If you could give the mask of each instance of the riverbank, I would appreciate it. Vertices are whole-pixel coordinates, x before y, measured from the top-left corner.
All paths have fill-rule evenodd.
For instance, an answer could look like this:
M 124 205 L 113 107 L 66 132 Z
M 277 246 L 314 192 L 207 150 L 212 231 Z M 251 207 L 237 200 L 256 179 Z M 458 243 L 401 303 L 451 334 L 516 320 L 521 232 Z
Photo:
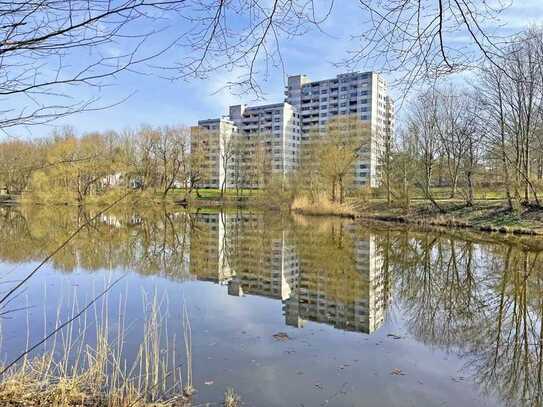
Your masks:
M 393 207 L 389 207 L 384 201 L 374 201 L 362 210 L 358 211 L 357 218 L 410 224 L 462 228 L 467 228 L 485 232 L 493 232 L 523 235 L 543 235 L 543 210 L 534 208 L 522 207 L 517 211 L 513 212 L 507 209 L 504 202 L 500 200 L 484 200 L 476 201 L 474 205 L 469 207 L 458 201 L 445 200 L 439 203 L 441 210 L 425 201 L 415 201 L 409 209 Z
M 217 189 L 203 189 L 188 195 L 183 190 L 174 190 L 166 196 L 152 191 L 118 191 L 86 199 L 83 205 L 91 207 L 102 207 L 108 205 L 126 195 L 116 206 L 142 207 L 157 206 L 218 209 L 222 208 L 281 209 L 306 216 L 331 216 L 411 224 L 422 226 L 426 225 L 478 230 L 477 231 L 525 235 L 543 236 L 543 209 L 522 206 L 516 211 L 507 210 L 504 199 L 478 199 L 473 206 L 466 206 L 461 200 L 441 199 L 437 201 L 440 209 L 423 199 L 413 200 L 409 208 L 398 207 L 394 203 L 389 206 L 383 199 L 370 198 L 362 200 L 350 200 L 342 204 L 329 202 L 326 198 L 311 203 L 306 199 L 296 197 L 290 205 L 286 202 L 268 205 L 268 198 L 263 192 L 256 190 L 244 190 L 240 191 L 228 190 L 223 194 Z M 38 201 L 28 196 L 3 196 L 0 200 L 0 205 L 13 205 L 22 204 L 55 206 L 78 205 L 77 201 Z
M 435 226 L 468 229 L 485 232 L 495 232 L 507 234 L 530 235 L 543 235 L 543 208 L 529 207 L 520 206 L 516 211 L 512 211 L 507 208 L 505 200 L 499 199 L 478 199 L 473 206 L 467 206 L 462 200 L 441 199 L 437 200 L 435 205 L 423 199 L 412 200 L 409 208 L 399 207 L 396 203 L 387 204 L 385 200 L 377 198 L 351 199 L 344 203 L 331 202 L 325 197 L 312 201 L 301 198 L 295 198 L 290 208 L 293 213 L 309 216 L 329 216 L 346 217 L 354 219 L 373 220 L 417 225 L 422 226 Z
M 144 407 L 188 407 L 192 405 L 190 397 L 183 394 L 170 397 L 166 400 L 147 402 L 144 394 L 133 393 L 129 394 L 112 392 L 103 394 L 87 377 L 69 377 L 48 381 L 31 374 L 18 374 L 3 381 L 0 385 L 0 402 L 2 406 L 15 407 L 25 406 L 29 407 L 49 405 L 90 407 L 97 406 L 121 406 Z
M 6 195 L 0 196 L 0 205 L 17 205 L 21 204 L 30 205 L 53 206 L 93 206 L 97 207 L 109 205 L 119 200 L 116 206 L 127 205 L 141 207 L 171 205 L 189 207 L 215 207 L 232 206 L 245 207 L 255 203 L 262 194 L 255 190 L 227 190 L 223 195 L 219 189 L 210 189 L 194 190 L 189 194 L 180 189 L 174 189 L 165 195 L 159 191 L 145 190 L 115 189 L 99 195 L 87 196 L 81 202 L 73 195 L 68 194 L 60 196 L 50 195 L 45 196 L 41 195 L 36 196 L 31 193 L 25 193 L 21 195 Z

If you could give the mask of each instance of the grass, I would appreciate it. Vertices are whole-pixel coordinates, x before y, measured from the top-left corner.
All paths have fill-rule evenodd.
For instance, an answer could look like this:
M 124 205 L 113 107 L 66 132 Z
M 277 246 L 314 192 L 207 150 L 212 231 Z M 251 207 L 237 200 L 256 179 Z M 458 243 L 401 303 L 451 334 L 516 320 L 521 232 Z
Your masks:
M 150 300 L 143 297 L 145 313 L 143 336 L 133 362 L 128 364 L 124 357 L 125 341 L 129 333 L 121 316 L 118 321 L 110 321 L 108 317 L 108 300 L 103 301 L 101 306 L 94 307 L 95 322 L 86 318 L 78 322 L 77 326 L 71 326 L 64 332 L 54 336 L 43 353 L 33 357 L 26 356 L 22 361 L 5 372 L 0 383 L 0 405 L 5 406 L 109 406 L 114 407 L 173 406 L 189 406 L 194 389 L 192 383 L 192 353 L 191 330 L 187 310 L 184 306 L 181 327 L 185 345 L 184 361 L 179 361 L 175 346 L 175 331 L 168 333 L 166 318 L 165 299 L 159 300 L 156 295 Z M 127 304 L 121 299 L 119 303 L 120 316 L 126 314 L 122 308 Z M 94 346 L 84 340 L 90 336 L 96 338 Z M 182 367 L 187 369 L 183 379 Z M 91 332 L 91 325 L 96 327 Z
M 501 190 L 494 188 L 484 187 L 486 188 L 477 188 L 474 192 L 474 198 L 477 200 L 502 200 L 506 198 L 505 193 Z M 451 187 L 432 187 L 431 192 L 433 197 L 438 200 L 450 200 L 451 198 Z M 415 200 L 420 200 L 425 199 L 424 194 L 418 188 L 412 192 L 411 198 Z M 373 193 L 374 198 L 385 199 L 385 190 L 379 189 Z M 462 195 L 460 189 L 455 195 L 456 197 L 452 199 L 461 199 Z
M 543 234 L 543 211 L 525 208 L 520 208 L 517 212 L 506 210 L 505 200 L 479 200 L 471 207 L 466 206 L 461 200 L 438 200 L 438 202 L 443 211 L 438 210 L 426 201 L 420 200 L 413 201 L 408 209 L 395 206 L 387 206 L 383 200 L 373 201 L 367 211 L 360 216 L 381 220 L 430 225 L 466 228 L 470 228 L 482 231 L 493 232 L 536 235 Z
M 332 202 L 325 194 L 321 194 L 317 198 L 313 200 L 304 195 L 298 196 L 294 199 L 291 205 L 291 210 L 296 213 L 314 216 L 331 216 L 352 217 L 356 217 L 357 212 L 352 205 L 346 203 Z
M 193 195 L 194 199 L 213 200 L 219 200 L 221 197 L 221 193 L 220 189 L 200 189 L 198 192 L 200 196 L 199 198 L 194 191 Z M 239 191 L 239 196 L 243 198 L 245 197 L 249 197 L 258 195 L 260 191 L 252 189 L 243 189 Z M 238 197 L 235 189 L 226 189 L 224 195 L 224 199 L 234 199 Z
M 128 192 L 130 192 L 127 198 L 123 204 L 131 206 L 137 205 L 142 207 L 149 206 L 176 204 L 187 201 L 187 192 L 183 189 L 171 189 L 165 198 L 161 191 L 156 191 L 149 189 L 143 191 L 139 190 L 131 190 L 124 188 L 115 188 L 105 192 L 85 197 L 84 204 L 91 206 L 101 206 L 109 204 Z M 260 195 L 262 191 L 251 189 L 243 189 L 238 192 L 234 189 L 227 189 L 222 198 L 220 189 L 199 189 L 197 194 L 194 189 L 188 199 L 191 203 L 197 206 L 208 203 L 219 204 L 254 198 Z M 78 204 L 75 194 L 66 193 L 59 193 L 66 191 L 57 191 L 58 193 L 53 192 L 47 193 L 25 193 L 20 196 L 13 196 L 9 199 L 2 199 L 0 195 L 0 204 L 5 204 L 19 202 L 29 204 L 47 205 L 52 206 L 72 205 L 74 206 Z
M 238 407 L 241 403 L 241 399 L 234 389 L 230 388 L 228 388 L 225 393 L 224 396 L 224 406 L 227 407 Z

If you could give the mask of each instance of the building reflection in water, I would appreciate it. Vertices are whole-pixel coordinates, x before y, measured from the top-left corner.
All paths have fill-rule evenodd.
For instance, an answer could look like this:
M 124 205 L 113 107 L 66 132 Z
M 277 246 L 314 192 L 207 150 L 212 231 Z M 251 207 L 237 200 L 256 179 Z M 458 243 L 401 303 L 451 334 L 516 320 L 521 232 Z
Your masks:
M 383 324 L 389 299 L 382 256 L 377 249 L 375 236 L 358 232 L 352 224 L 336 222 L 323 230 L 314 230 L 310 225 L 306 228 L 296 228 L 296 233 L 284 225 L 272 228 L 268 219 L 264 224 L 263 215 L 253 214 L 200 213 L 195 216 L 191 236 L 190 271 L 197 279 L 228 285 L 228 294 L 234 296 L 255 295 L 281 300 L 286 325 L 302 328 L 305 321 L 324 323 L 343 330 L 372 333 Z
M 395 315 L 406 331 L 405 347 L 413 338 L 417 345 L 459 355 L 467 372 L 484 392 L 497 395 L 506 405 L 543 406 L 543 243 L 539 239 L 474 234 L 470 232 L 419 230 L 415 228 L 364 226 L 333 219 L 284 216 L 268 212 L 259 214 L 220 213 L 210 214 L 148 210 L 140 213 L 121 210 L 102 216 L 70 242 L 69 248 L 56 254 L 48 267 L 61 273 L 124 270 L 144 276 L 158 276 L 176 283 L 198 279 L 217 283 L 231 295 L 258 295 L 281 301 L 285 323 L 302 328 L 305 321 L 322 322 L 341 329 L 370 333 L 382 326 L 390 299 L 390 291 L 394 291 Z M 23 265 L 20 270 L 42 260 L 62 244 L 70 234 L 93 215 L 75 207 L 57 208 L 31 206 L 18 208 L 0 208 L 0 261 L 11 270 L 13 264 Z

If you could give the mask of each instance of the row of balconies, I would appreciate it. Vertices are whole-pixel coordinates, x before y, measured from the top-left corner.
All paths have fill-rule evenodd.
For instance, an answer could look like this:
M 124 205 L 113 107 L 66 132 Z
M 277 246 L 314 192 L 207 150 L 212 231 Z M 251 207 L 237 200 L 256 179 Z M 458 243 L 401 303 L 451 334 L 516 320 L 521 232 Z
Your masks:
M 362 87 L 368 87 L 370 83 L 367 79 L 356 79 L 341 84 L 337 83 L 323 82 L 315 82 L 308 84 L 302 85 L 302 94 L 317 93 L 322 89 L 329 90 L 329 92 L 348 91 L 356 90 Z
M 306 97 L 301 100 L 302 104 L 317 103 L 323 99 L 327 99 L 336 100 L 339 98 L 344 100 L 348 95 L 352 98 L 366 98 L 371 97 L 371 92 L 364 90 L 359 93 L 357 92 L 350 92 L 350 95 L 348 91 L 344 93 L 330 93 L 320 94 L 320 98 L 313 94 L 313 97 L 309 98 Z

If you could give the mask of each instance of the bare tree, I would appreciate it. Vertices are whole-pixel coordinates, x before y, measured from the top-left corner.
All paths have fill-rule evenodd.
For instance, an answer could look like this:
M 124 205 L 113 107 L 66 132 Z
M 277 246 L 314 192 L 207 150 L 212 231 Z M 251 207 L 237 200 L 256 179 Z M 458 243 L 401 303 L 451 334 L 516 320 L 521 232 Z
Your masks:
M 541 51 L 542 29 L 532 29 L 521 35 L 516 37 L 505 51 L 502 64 L 507 70 L 507 75 L 492 66 L 483 67 L 479 89 L 487 117 L 491 119 L 488 126 L 491 131 L 487 132 L 490 149 L 501 162 L 509 205 L 512 208 L 512 195 L 529 205 L 532 197 L 536 206 L 541 206 L 536 183 L 537 171 L 534 175 L 533 166 L 537 164 L 540 153 L 542 120 L 543 94 L 543 55 Z M 509 189 L 512 183 L 513 191 Z
M 436 112 L 437 116 L 436 125 L 442 149 L 442 158 L 446 164 L 451 192 L 450 197 L 455 198 L 462 175 L 466 191 L 466 204 L 471 207 L 474 202 L 474 177 L 480 156 L 480 145 L 481 133 L 477 125 L 478 119 L 474 103 L 476 99 L 464 90 L 455 90 L 452 85 L 438 89 Z
M 76 87 L 99 88 L 106 86 L 123 72 L 156 73 L 171 79 L 203 77 L 222 69 L 226 70 L 241 69 L 240 76 L 235 82 L 258 91 L 256 76 L 266 72 L 259 72 L 256 66 L 282 65 L 279 48 L 280 37 L 303 34 L 309 26 L 319 24 L 318 11 L 312 1 L 254 0 L 218 1 L 214 0 L 57 0 L 19 0 L 0 4 L 0 95 L 6 106 L 0 109 L 0 129 L 5 130 L 16 126 L 46 123 L 73 113 L 108 107 L 99 102 L 95 92 L 90 92 L 92 96 L 77 98 L 72 90 Z M 322 19 L 326 18 L 331 9 L 323 6 Z
M 183 127 L 168 127 L 157 130 L 158 136 L 157 142 L 155 147 L 159 170 L 160 184 L 164 199 L 170 191 L 176 186 L 184 185 L 188 176 L 189 160 L 189 149 L 190 135 L 187 129 Z
M 320 193 L 326 191 L 331 202 L 344 203 L 347 191 L 353 189 L 354 185 L 357 164 L 362 161 L 366 161 L 370 150 L 371 139 L 369 127 L 354 115 L 352 116 L 339 116 L 328 121 L 324 132 L 316 128 L 310 133 L 309 143 L 302 147 L 302 163 L 300 171 L 301 178 L 307 180 L 306 190 L 308 189 L 313 201 L 319 198 Z M 369 179 L 365 182 L 369 184 Z
M 143 63 L 165 52 L 176 40 L 152 52 L 144 52 L 146 43 L 161 25 L 160 18 L 172 12 L 180 12 L 184 2 L 180 0 L 73 0 L 68 2 L 55 0 L 2 2 L 0 17 L 0 95 L 9 106 L 2 109 L 0 120 L 0 128 L 5 129 L 16 126 L 43 123 L 77 112 L 100 108 L 95 97 L 75 99 L 69 89 L 75 86 L 98 87 L 106 85 L 104 80 Z
M 405 89 L 411 88 L 417 81 L 428 80 L 474 68 L 484 61 L 500 67 L 498 57 L 501 53 L 500 47 L 506 39 L 495 34 L 499 21 L 500 14 L 511 5 L 512 1 L 500 1 L 493 2 L 470 0 L 360 0 L 360 7 L 366 17 L 360 25 L 365 28 L 354 37 L 360 44 L 344 62 L 348 66 L 355 66 L 372 62 L 383 70 L 398 73 Z
M 509 211 L 514 208 L 513 197 L 513 188 L 508 153 L 509 146 L 508 141 L 508 136 L 506 130 L 505 86 L 505 75 L 499 70 L 494 67 L 487 67 L 482 70 L 482 74 L 478 87 L 478 91 L 480 95 L 482 108 L 481 115 L 481 121 L 485 123 L 485 141 L 487 145 L 487 153 L 489 160 L 500 162 L 499 167 L 502 173 L 502 182 L 506 197 Z
M 437 160 L 441 153 L 438 125 L 438 117 L 437 113 L 438 105 L 438 99 L 436 90 L 431 88 L 419 95 L 413 105 L 412 111 L 409 118 L 409 131 L 415 146 L 415 152 L 421 171 L 422 182 L 417 182 L 417 186 L 422 190 L 424 197 L 430 201 L 438 210 L 443 211 L 434 198 L 432 190 L 434 173 Z

